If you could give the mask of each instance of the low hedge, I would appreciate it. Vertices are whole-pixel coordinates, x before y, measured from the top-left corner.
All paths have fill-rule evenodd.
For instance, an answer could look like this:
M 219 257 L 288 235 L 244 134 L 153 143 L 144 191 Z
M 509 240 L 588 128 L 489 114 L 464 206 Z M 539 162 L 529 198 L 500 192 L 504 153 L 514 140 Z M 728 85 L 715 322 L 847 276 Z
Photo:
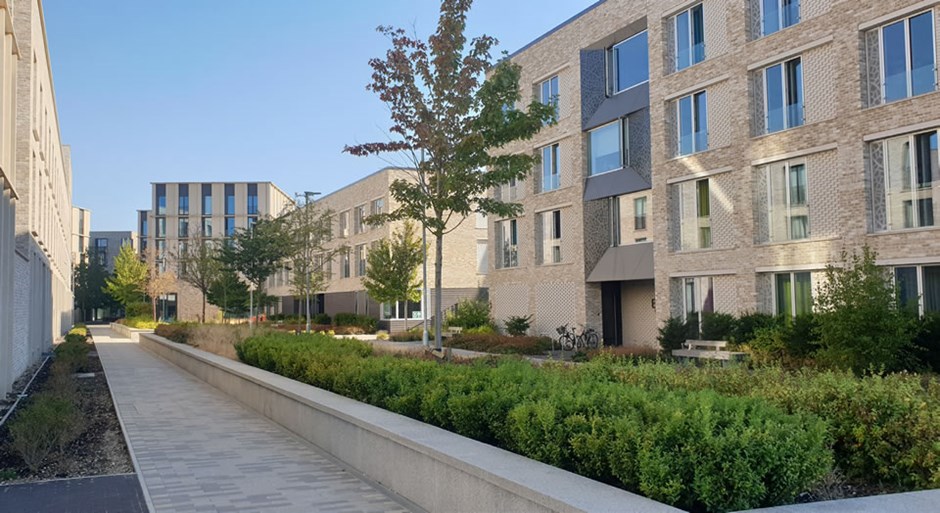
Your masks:
M 452 348 L 500 354 L 509 354 L 532 355 L 542 354 L 552 349 L 552 340 L 547 337 L 515 336 L 507 336 L 495 334 L 460 334 L 447 340 L 445 345 Z
M 158 321 L 154 321 L 149 317 L 128 317 L 130 318 L 121 319 L 117 322 L 131 328 L 138 329 L 148 329 L 155 330 L 160 323 Z
M 294 336 L 278 335 L 250 338 L 236 346 L 239 358 L 249 364 L 432 424 L 686 509 L 712 511 L 734 510 L 788 503 L 831 470 L 832 454 L 828 447 L 826 424 L 811 415 L 788 414 L 760 399 L 729 396 L 710 391 L 652 389 L 615 382 L 592 367 L 573 369 L 560 366 L 537 368 L 522 360 L 479 361 L 468 365 L 442 364 L 438 362 L 389 356 L 375 357 L 369 344 L 319 335 Z
M 365 315 L 360 315 L 352 313 L 337 313 L 333 319 L 333 324 L 337 327 L 355 327 L 361 329 L 365 333 L 374 333 L 377 329 L 377 321 L 375 318 Z
M 762 367 L 751 369 L 741 366 L 730 368 L 684 366 L 679 368 L 665 363 L 650 363 L 642 365 L 623 365 L 608 361 L 591 362 L 591 371 L 608 376 L 617 382 L 651 391 L 687 391 L 712 390 L 727 396 L 754 398 L 773 405 L 789 413 L 815 415 L 827 422 L 837 465 L 850 479 L 880 487 L 886 485 L 898 491 L 940 487 L 940 383 L 936 379 L 905 373 L 858 377 L 849 371 L 824 371 L 809 369 L 789 371 L 776 367 Z

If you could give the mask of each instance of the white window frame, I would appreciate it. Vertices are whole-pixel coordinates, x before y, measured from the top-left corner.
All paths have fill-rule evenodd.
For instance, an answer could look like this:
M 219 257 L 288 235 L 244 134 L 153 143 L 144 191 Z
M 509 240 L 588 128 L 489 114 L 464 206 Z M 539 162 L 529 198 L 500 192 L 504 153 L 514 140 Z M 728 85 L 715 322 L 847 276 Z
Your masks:
M 643 30 L 607 48 L 605 53 L 607 80 L 607 94 L 611 97 L 643 85 L 649 83 L 649 75 L 647 79 L 624 89 L 619 89 L 618 79 L 619 75 L 618 71 L 617 62 L 614 58 L 614 52 L 616 48 L 644 34 L 648 34 L 648 30 Z M 647 59 L 648 57 L 648 43 L 647 45 Z
M 629 134 L 629 123 L 630 117 L 628 116 L 610 122 L 592 129 L 588 131 L 588 172 L 589 176 L 597 176 L 617 171 L 625 168 L 629 166 L 630 159 Z M 618 124 L 618 136 L 620 160 L 620 166 L 616 168 L 604 171 L 595 172 L 593 168 L 593 148 L 591 136 L 593 133 L 609 127 L 615 123 Z
M 546 265 L 562 263 L 564 259 L 562 252 L 563 222 L 561 209 L 555 209 L 539 213 L 541 226 L 541 242 L 542 252 L 541 265 Z
M 545 105 L 550 105 L 554 107 L 555 111 L 555 119 L 558 120 L 560 113 L 560 79 L 558 75 L 554 75 L 539 83 L 539 90 L 540 102 Z M 549 93 L 551 94 L 553 86 L 552 81 L 554 81 L 555 94 L 546 99 L 544 94 L 545 90 L 545 85 L 548 84 Z
M 767 222 L 770 229 L 770 242 L 781 242 L 801 240 L 809 240 L 811 236 L 811 220 L 809 214 L 809 192 L 810 188 L 807 161 L 803 159 L 795 159 L 766 165 L 761 172 L 765 173 L 767 184 L 767 193 L 768 203 L 766 207 Z M 782 165 L 784 176 L 784 194 L 786 213 L 786 231 L 785 238 L 779 239 L 775 236 L 773 229 L 774 223 L 772 203 L 774 198 L 773 187 L 773 170 L 774 165 Z M 790 175 L 794 166 L 802 166 L 806 182 L 806 196 L 804 205 L 794 205 L 791 198 Z M 792 231 L 792 223 L 794 207 L 800 207 L 806 209 L 806 238 L 794 239 Z
M 681 97 L 675 100 L 676 104 L 676 153 L 678 157 L 683 157 L 709 150 L 709 136 L 708 115 L 709 111 L 708 104 L 708 96 L 706 88 Z M 682 133 L 681 106 L 681 101 L 689 97 L 692 107 L 692 130 L 691 134 L 692 150 L 690 153 L 682 153 L 681 142 Z M 698 110 L 696 107 L 696 96 L 703 94 L 705 111 L 704 130 L 706 139 L 704 148 L 698 148 L 696 134 L 694 127 L 698 118 Z
M 799 274 L 808 274 L 810 277 L 811 297 L 810 308 L 809 314 L 815 312 L 813 300 L 816 296 L 813 294 L 812 279 L 812 271 L 783 271 L 781 272 L 769 273 L 772 281 L 773 315 L 782 315 L 779 311 L 779 306 L 778 297 L 779 295 L 777 279 L 777 275 L 789 275 L 791 290 L 790 305 L 791 319 L 803 314 L 797 313 L 795 287 L 796 281 L 795 276 Z
M 929 12 L 932 21 L 931 26 L 931 33 L 933 42 L 931 46 L 934 64 L 934 93 L 937 89 L 938 81 L 937 75 L 938 67 L 937 59 L 936 16 L 933 7 L 886 23 L 874 29 L 878 32 L 879 48 L 879 59 L 882 100 L 882 104 L 899 101 L 913 97 L 913 75 L 910 39 L 910 20 L 914 18 Z M 908 73 L 906 97 L 894 100 L 887 100 L 887 93 L 884 58 L 884 29 L 899 22 L 903 23 L 904 31 L 905 67 Z
M 802 101 L 800 107 L 802 111 L 800 125 L 793 125 L 790 119 L 790 113 L 786 101 L 788 97 L 788 69 L 787 64 L 795 60 L 800 60 L 801 69 L 803 69 L 803 62 L 802 55 L 799 56 L 793 57 L 766 67 L 762 71 L 762 80 L 764 91 L 764 100 L 763 104 L 764 112 L 764 134 L 777 133 L 803 126 L 805 123 L 805 95 L 804 80 L 805 70 L 800 73 L 799 81 L 798 85 Z M 782 102 L 783 106 L 784 126 L 782 129 L 771 132 L 770 128 L 769 111 L 769 83 L 768 70 L 779 66 L 781 69 L 781 90 L 783 95 Z
M 541 148 L 542 158 L 540 193 L 555 191 L 561 188 L 561 172 L 559 160 L 560 156 L 560 144 L 556 143 Z M 551 161 L 551 176 L 554 180 L 554 184 L 547 184 L 545 180 L 545 160 L 547 154 Z M 552 187 L 547 187 L 547 185 L 555 185 Z
M 408 318 L 398 317 L 399 307 L 402 302 L 397 300 L 392 307 L 393 316 L 390 317 L 386 315 L 386 306 L 390 306 L 392 303 L 382 303 L 380 306 L 380 320 L 406 321 L 411 321 L 424 320 L 424 312 L 420 311 L 420 317 L 410 317 Z M 418 302 L 414 302 L 420 310 L 423 305 L 419 300 Z
M 930 225 L 922 225 L 919 218 L 920 212 L 917 202 L 924 198 L 917 197 L 915 192 L 920 191 L 931 192 L 940 182 L 940 177 L 934 177 L 933 186 L 926 188 L 917 188 L 918 167 L 916 147 L 917 136 L 928 134 L 932 132 L 936 134 L 940 145 L 940 129 L 916 132 L 889 138 L 882 141 L 885 147 L 884 178 L 884 201 L 886 216 L 887 231 L 897 232 L 907 230 L 915 230 L 937 226 L 936 217 L 933 219 L 934 223 Z M 888 142 L 892 140 L 906 138 L 910 146 L 910 181 L 909 185 L 913 201 L 912 208 L 912 227 L 903 227 L 903 218 L 899 228 L 892 228 L 891 187 L 891 177 L 890 156 L 888 152 Z
M 692 10 L 699 6 L 702 10 L 703 24 L 702 44 L 704 49 L 705 42 L 704 25 L 704 2 L 699 2 L 674 14 L 672 17 L 674 37 L 674 70 L 679 71 L 690 68 L 699 63 L 704 62 L 707 58 L 707 52 L 701 61 L 693 62 L 694 48 L 694 26 L 692 14 Z M 683 68 L 679 68 L 679 25 L 678 27 L 679 16 L 685 13 L 688 14 L 689 25 L 688 32 L 689 41 L 690 45 L 688 49 L 689 53 L 689 65 Z

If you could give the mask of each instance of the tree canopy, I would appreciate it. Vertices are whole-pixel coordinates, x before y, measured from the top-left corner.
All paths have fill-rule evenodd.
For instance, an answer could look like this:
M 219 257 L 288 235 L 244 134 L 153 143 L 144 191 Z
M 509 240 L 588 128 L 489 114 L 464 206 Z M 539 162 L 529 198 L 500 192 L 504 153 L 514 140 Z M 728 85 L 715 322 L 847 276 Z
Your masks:
M 362 283 L 369 295 L 379 303 L 392 303 L 400 301 L 420 301 L 420 289 L 423 283 L 418 276 L 419 267 L 423 259 L 421 243 L 415 235 L 415 228 L 413 222 L 408 221 L 388 239 L 381 239 L 367 254 L 366 276 L 362 278 Z
M 133 304 L 143 302 L 149 275 L 147 266 L 129 243 L 124 243 L 115 259 L 113 275 L 106 280 L 106 289 L 109 295 L 126 308 Z

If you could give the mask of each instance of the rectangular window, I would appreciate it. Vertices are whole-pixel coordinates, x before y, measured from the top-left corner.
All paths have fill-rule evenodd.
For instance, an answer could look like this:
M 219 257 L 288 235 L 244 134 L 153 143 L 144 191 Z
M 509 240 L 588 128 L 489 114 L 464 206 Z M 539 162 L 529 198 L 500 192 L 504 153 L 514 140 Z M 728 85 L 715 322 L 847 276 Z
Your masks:
M 623 168 L 629 164 L 629 130 L 628 117 L 589 131 L 590 146 L 589 151 L 589 174 L 594 175 Z
M 710 183 L 708 179 L 696 181 L 696 204 L 699 248 L 711 248 L 710 206 Z
M 166 237 L 166 218 L 162 217 L 157 217 L 159 218 L 155 218 L 156 224 L 156 237 L 162 238 Z
M 248 183 L 247 186 L 247 213 L 250 215 L 258 215 L 258 183 Z
M 342 251 L 340 255 L 341 263 L 341 278 L 348 278 L 351 276 L 350 255 L 349 250 L 347 249 Z
M 475 229 L 487 229 L 488 227 L 487 221 L 487 217 L 484 213 L 476 212 L 475 217 Z
M 676 15 L 674 19 L 676 41 L 675 45 L 676 51 L 675 60 L 676 70 L 681 70 L 705 60 L 704 28 L 703 5 L 699 4 Z
M 246 226 L 248 230 L 252 230 L 257 222 L 258 218 L 254 216 L 249 216 L 248 218 L 247 216 L 247 221 Z
M 347 238 L 349 235 L 349 211 L 344 211 L 339 214 L 339 238 Z
M 542 183 L 541 191 L 546 192 L 555 190 L 560 187 L 559 156 L 559 144 L 552 145 L 542 148 Z
M 357 266 L 357 276 L 365 276 L 366 272 L 366 249 L 364 244 L 360 244 L 355 246 L 355 255 Z
M 768 186 L 767 217 L 769 224 L 769 237 L 771 242 L 778 242 L 804 239 L 809 237 L 809 228 L 808 189 L 805 164 L 801 161 L 788 161 L 769 165 L 764 169 Z
M 225 237 L 231 237 L 235 235 L 235 217 L 224 217 L 225 229 Z
M 147 213 L 142 211 L 140 214 L 140 237 L 147 237 L 149 232 Z
M 800 0 L 761 0 L 762 30 L 762 35 L 766 36 L 788 27 L 800 22 Z
M 366 209 L 365 205 L 361 205 L 354 208 L 354 220 L 353 233 L 356 234 L 362 233 L 367 230 L 367 226 L 364 221 L 366 217 Z
M 213 237 L 213 225 L 211 217 L 202 217 L 202 233 L 203 237 Z
M 555 111 L 555 119 L 557 120 L 559 113 L 559 80 L 558 76 L 554 76 L 549 79 L 542 82 L 540 86 L 540 100 L 542 104 L 554 106 Z
M 894 270 L 895 280 L 901 304 L 922 315 L 940 312 L 940 265 L 928 265 L 924 266 L 899 267 Z
M 711 235 L 710 204 L 710 183 L 708 178 L 703 180 L 683 182 L 677 185 L 675 191 L 679 196 L 679 218 L 680 250 L 690 250 L 710 248 L 712 244 Z
M 202 215 L 212 215 L 212 184 L 202 184 Z
M 791 317 L 812 313 L 812 288 L 810 272 L 797 272 L 793 273 L 776 273 L 774 282 L 775 290 L 775 314 Z
M 923 133 L 889 139 L 885 143 L 885 186 L 888 230 L 926 227 L 934 225 L 934 212 L 933 187 L 940 174 L 940 163 L 938 163 L 938 135 L 937 130 Z
M 406 301 L 400 301 L 392 303 L 383 303 L 381 316 L 383 320 L 418 320 L 423 319 L 420 302 Z
M 487 274 L 488 270 L 488 245 L 487 241 L 483 240 L 477 240 L 477 273 L 483 275 Z
M 768 67 L 764 71 L 765 103 L 765 121 L 766 131 L 770 133 L 803 125 L 804 119 L 802 72 L 801 58 L 796 58 L 789 61 Z
M 713 277 L 699 277 L 697 278 L 685 278 L 682 283 L 683 287 L 683 314 L 686 321 L 701 328 L 702 313 L 714 313 L 714 298 Z
M 225 204 L 225 209 L 224 211 L 225 215 L 235 215 L 235 184 L 224 184 Z
M 708 150 L 706 91 L 702 91 L 682 98 L 678 100 L 678 155 L 682 156 Z
M 562 239 L 562 233 L 561 210 L 555 210 L 539 214 L 542 233 L 542 246 L 541 263 L 560 263 L 562 259 L 561 245 Z
M 384 212 L 385 201 L 384 198 L 379 198 L 371 201 L 370 211 L 370 215 L 376 215 L 383 214 Z
M 496 260 L 498 268 L 512 268 L 518 266 L 518 243 L 517 220 L 512 220 L 500 221 L 496 223 L 496 241 L 497 251 Z
M 166 209 L 167 205 L 166 200 L 166 184 L 155 184 L 156 194 L 156 215 L 166 215 Z
M 188 184 L 178 184 L 178 211 L 179 215 L 189 215 L 189 189 Z
M 639 231 L 642 230 L 646 230 L 647 226 L 647 196 L 634 199 L 634 218 L 635 230 Z
M 918 15 L 878 28 L 881 45 L 880 54 L 883 101 L 887 103 L 936 90 L 936 85 L 934 20 L 933 11 L 928 11 Z
M 178 221 L 178 238 L 189 238 L 189 217 L 180 217 Z
M 622 244 L 621 236 L 620 197 L 610 197 L 608 200 L 608 215 L 610 231 L 609 235 L 611 247 L 616 247 Z
M 613 46 L 607 50 L 607 66 L 608 94 L 613 95 L 638 85 L 649 81 L 648 32 L 643 31 Z

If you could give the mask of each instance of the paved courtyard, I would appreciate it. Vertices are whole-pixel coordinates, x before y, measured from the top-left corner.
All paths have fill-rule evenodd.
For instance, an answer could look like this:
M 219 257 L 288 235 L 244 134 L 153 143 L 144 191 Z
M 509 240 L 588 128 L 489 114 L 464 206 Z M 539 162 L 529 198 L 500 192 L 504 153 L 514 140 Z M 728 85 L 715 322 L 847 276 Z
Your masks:
M 92 332 L 146 489 L 156 512 L 328 512 L 343 513 L 399 512 L 416 511 L 415 507 L 351 472 L 318 449 L 206 384 L 104 327 L 91 327 Z

